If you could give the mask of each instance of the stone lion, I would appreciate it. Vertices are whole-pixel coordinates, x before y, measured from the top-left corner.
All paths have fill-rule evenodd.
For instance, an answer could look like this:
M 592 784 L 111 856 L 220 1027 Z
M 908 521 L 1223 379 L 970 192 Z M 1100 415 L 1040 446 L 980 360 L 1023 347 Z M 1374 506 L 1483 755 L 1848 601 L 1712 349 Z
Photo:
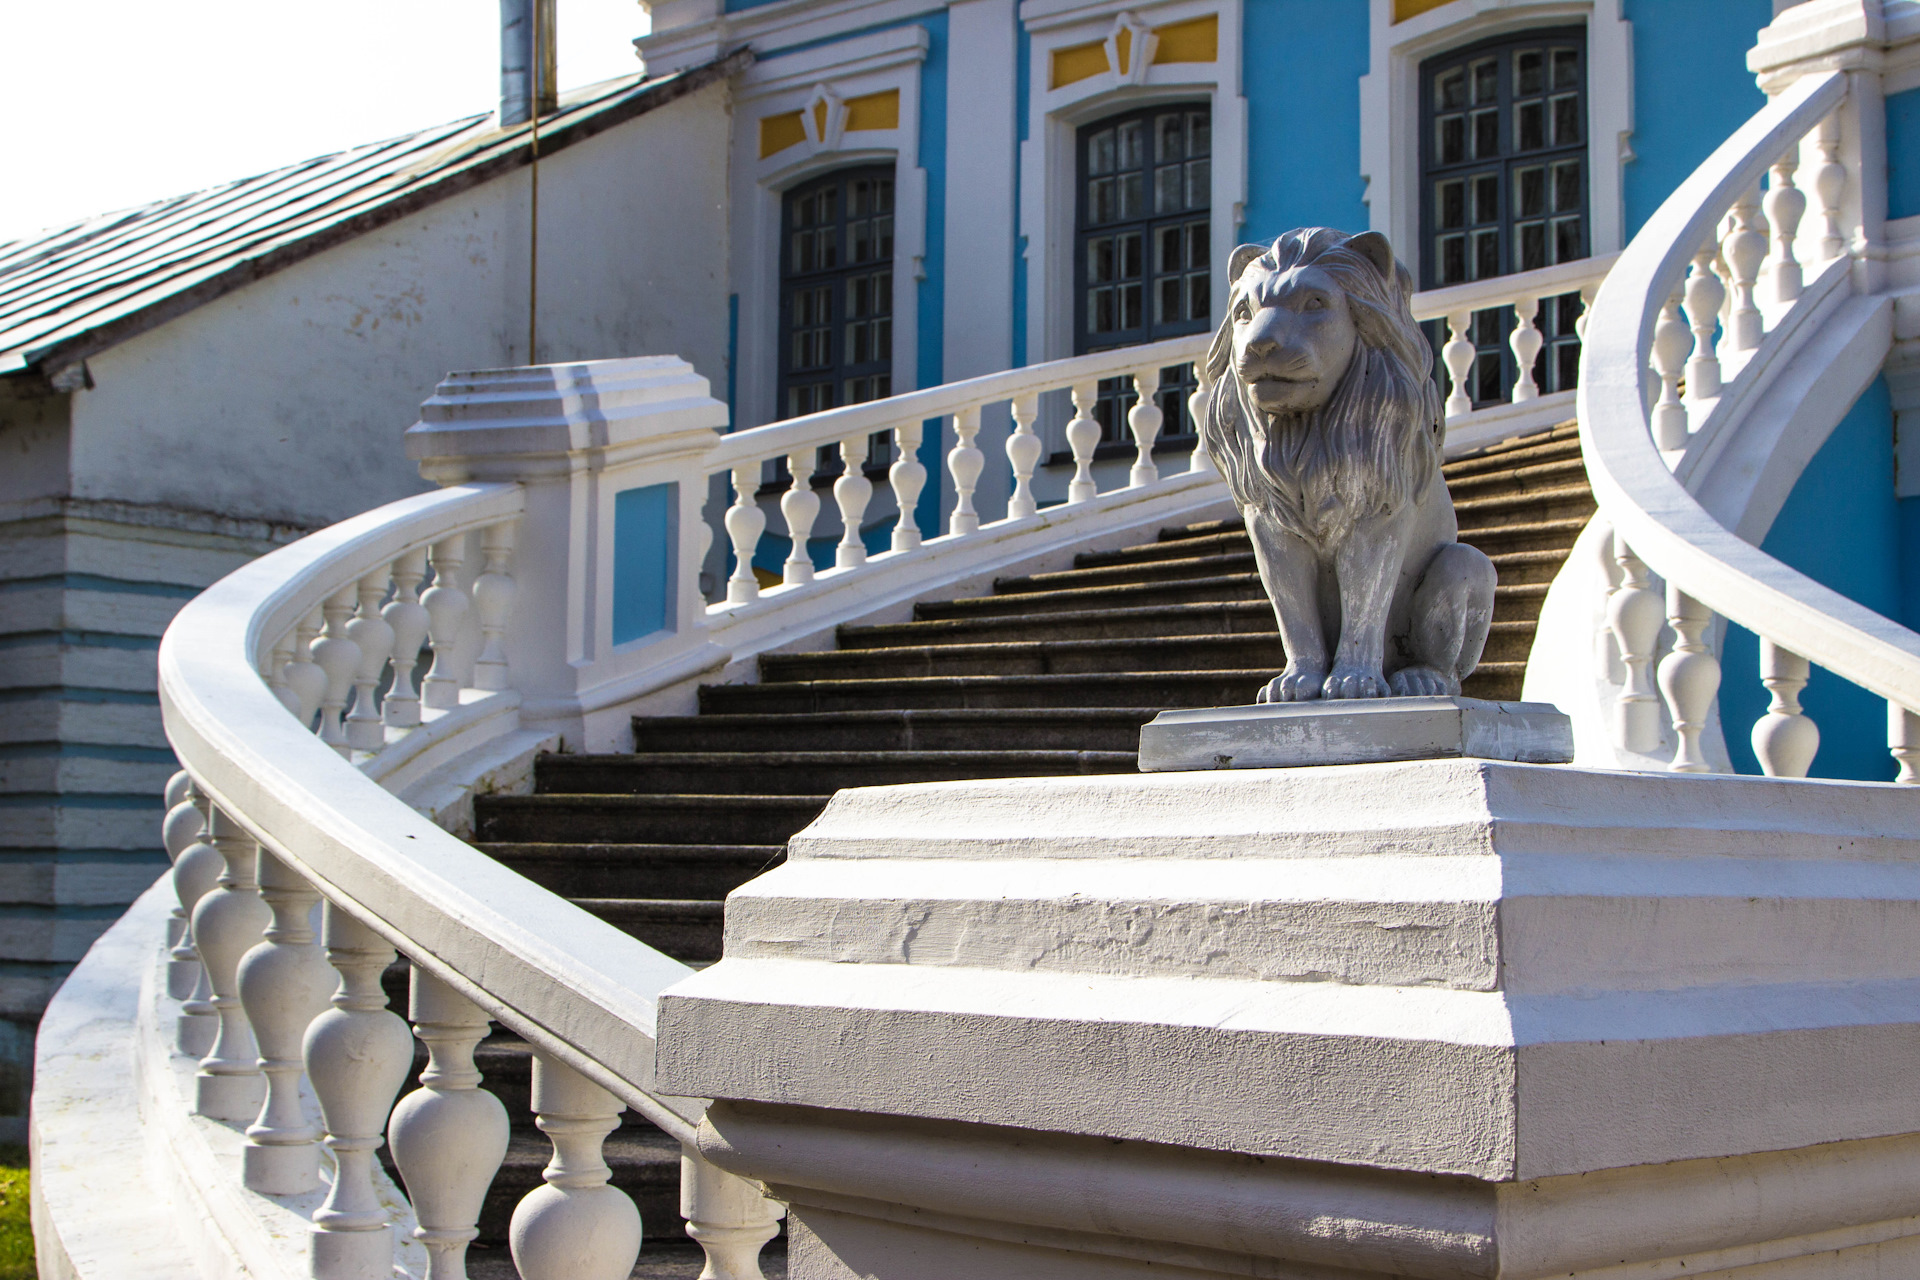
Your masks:
M 1440 469 L 1445 427 L 1428 346 L 1411 313 L 1412 279 L 1381 235 L 1304 227 L 1266 246 L 1241 246 L 1231 255 L 1229 308 L 1205 361 L 1213 394 L 1203 427 L 1205 442 L 1243 514 L 1289 661 L 1259 695 L 1259 702 L 1454 694 L 1477 665 L 1490 627 L 1496 572 L 1486 554 L 1458 542 L 1456 518 Z

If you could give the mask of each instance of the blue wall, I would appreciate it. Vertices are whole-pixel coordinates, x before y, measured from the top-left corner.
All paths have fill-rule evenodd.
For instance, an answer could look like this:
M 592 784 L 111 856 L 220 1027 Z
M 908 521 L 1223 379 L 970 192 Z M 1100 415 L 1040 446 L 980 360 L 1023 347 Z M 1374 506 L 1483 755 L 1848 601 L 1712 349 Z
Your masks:
M 1296 226 L 1321 225 L 1358 232 L 1371 225 L 1360 176 L 1358 79 L 1368 73 L 1368 7 L 1356 0 L 1248 0 L 1244 7 L 1243 82 L 1249 115 L 1249 174 L 1242 242 L 1268 242 Z
M 1888 218 L 1898 218 L 1920 214 L 1920 88 L 1886 97 L 1886 137 L 1889 162 L 1888 183 Z
M 1920 498 L 1898 500 L 1894 497 L 1892 408 L 1886 380 L 1878 378 L 1861 396 L 1805 470 L 1761 546 L 1768 554 L 1874 611 L 1913 627 L 1920 596 L 1912 587 L 1920 578 Z M 1896 770 L 1886 748 L 1886 703 L 1881 699 L 1828 672 L 1814 668 L 1801 704 L 1821 730 L 1821 743 L 1810 776 L 1891 781 Z M 1760 773 L 1749 739 L 1752 724 L 1764 713 L 1768 700 L 1758 678 L 1758 643 L 1750 631 L 1729 625 L 1722 649 L 1721 711 L 1728 750 L 1737 772 Z
M 665 483 L 621 491 L 614 496 L 612 643 L 623 644 L 665 630 L 671 625 L 668 603 L 672 588 L 672 562 L 675 553 L 674 520 L 677 484 Z

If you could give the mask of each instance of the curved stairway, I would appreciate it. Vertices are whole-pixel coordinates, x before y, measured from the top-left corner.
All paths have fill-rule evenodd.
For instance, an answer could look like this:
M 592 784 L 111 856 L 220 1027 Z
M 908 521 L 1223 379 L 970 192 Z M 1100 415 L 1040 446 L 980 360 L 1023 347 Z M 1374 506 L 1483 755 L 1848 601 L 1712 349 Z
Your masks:
M 840 787 L 958 779 L 1133 771 L 1139 727 L 1163 708 L 1247 703 L 1285 661 L 1245 534 L 1237 521 L 1162 530 L 1156 542 L 1078 557 L 1073 569 L 997 581 L 990 597 L 918 603 L 912 622 L 839 628 L 836 650 L 762 656 L 759 683 L 703 687 L 695 717 L 636 717 L 631 755 L 546 755 L 537 762 L 534 795 L 475 798 L 476 845 L 504 863 L 672 956 L 697 966 L 720 958 L 724 895 L 782 859 L 786 843 Z M 1517 699 L 1545 591 L 1595 508 L 1572 422 L 1445 465 L 1463 539 L 1490 554 L 1500 574 L 1492 636 L 1465 693 L 1488 699 Z M 473 1257 L 476 1280 L 512 1273 L 504 1245 L 510 1208 L 536 1182 L 549 1150 L 527 1110 L 528 1050 L 516 1038 L 496 1033 L 476 1059 L 516 1120 L 513 1145 L 490 1194 Z M 616 1182 L 638 1201 L 650 1238 L 637 1275 L 697 1275 L 701 1263 L 679 1232 L 677 1144 L 632 1115 L 606 1143 Z M 767 1251 L 768 1276 L 785 1274 L 778 1240 Z

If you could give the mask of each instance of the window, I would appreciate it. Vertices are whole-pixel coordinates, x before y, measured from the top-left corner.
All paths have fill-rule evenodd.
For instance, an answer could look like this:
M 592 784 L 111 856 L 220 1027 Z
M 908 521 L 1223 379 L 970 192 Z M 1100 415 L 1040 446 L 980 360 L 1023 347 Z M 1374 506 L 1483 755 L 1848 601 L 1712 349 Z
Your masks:
M 890 165 L 841 170 L 794 188 L 784 196 L 779 331 L 779 417 L 786 418 L 891 395 L 894 177 Z
M 1574 27 L 1500 37 L 1429 59 L 1420 66 L 1421 287 L 1434 288 L 1544 267 L 1589 256 L 1585 29 Z M 1469 334 L 1478 351 L 1467 388 L 1477 404 L 1503 400 L 1517 375 L 1506 339 L 1514 324 L 1511 309 L 1475 313 Z M 1581 311 L 1577 294 L 1544 300 L 1537 322 L 1545 341 L 1533 373 L 1543 392 L 1569 389 L 1575 384 L 1579 348 L 1572 324 Z
M 1211 116 L 1206 104 L 1180 104 L 1127 112 L 1080 128 L 1077 139 L 1078 189 L 1075 247 L 1075 354 L 1082 354 L 1207 331 L 1211 314 Z M 1163 412 L 1162 437 L 1190 437 L 1194 431 L 1184 403 L 1194 387 L 1193 369 L 1185 365 L 1163 371 L 1156 399 Z M 1094 411 L 1105 443 L 1130 440 L 1125 415 L 1136 400 L 1129 379 L 1104 379 Z

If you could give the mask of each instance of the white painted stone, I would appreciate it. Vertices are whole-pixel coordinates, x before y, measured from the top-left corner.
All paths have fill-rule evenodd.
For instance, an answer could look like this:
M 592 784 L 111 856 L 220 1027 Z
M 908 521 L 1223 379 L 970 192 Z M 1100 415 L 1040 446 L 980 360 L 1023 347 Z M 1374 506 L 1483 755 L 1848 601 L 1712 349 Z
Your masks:
M 1233 707 L 1164 710 L 1140 731 L 1140 771 L 1283 767 L 1463 757 L 1536 763 L 1565 763 L 1573 758 L 1572 728 L 1568 718 L 1550 705 L 1439 696 L 1262 704 Z

